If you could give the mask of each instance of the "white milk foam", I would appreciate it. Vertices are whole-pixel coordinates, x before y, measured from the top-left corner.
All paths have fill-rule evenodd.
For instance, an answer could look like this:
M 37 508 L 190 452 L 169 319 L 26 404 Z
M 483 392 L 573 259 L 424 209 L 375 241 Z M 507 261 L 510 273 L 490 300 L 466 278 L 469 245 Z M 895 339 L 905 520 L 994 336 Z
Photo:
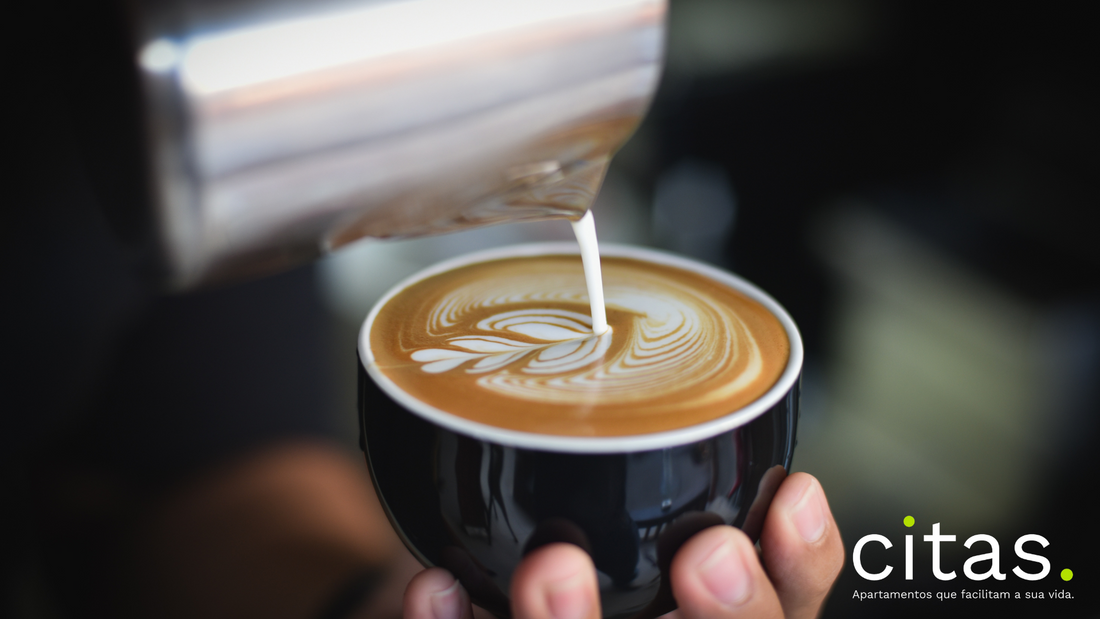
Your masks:
M 601 269 L 597 238 L 592 211 L 588 210 L 581 219 L 571 222 L 574 233 L 579 245 L 590 302 L 592 321 L 592 332 L 598 336 L 604 334 L 608 330 Z
M 603 356 L 610 344 L 599 251 L 593 215 L 590 209 L 583 217 L 570 223 L 579 244 L 590 308 L 590 317 L 575 312 L 548 309 L 507 312 L 479 322 L 476 328 L 486 331 L 506 330 L 546 342 L 562 342 L 542 351 L 524 370 L 530 373 L 559 373 L 578 369 Z M 422 368 L 425 372 L 438 373 L 455 368 L 469 360 L 478 359 L 468 371 L 475 373 L 500 369 L 532 350 L 531 345 L 493 336 L 469 336 L 449 339 L 449 345 L 465 348 L 468 352 L 440 349 L 419 350 L 412 354 L 413 361 L 426 362 Z

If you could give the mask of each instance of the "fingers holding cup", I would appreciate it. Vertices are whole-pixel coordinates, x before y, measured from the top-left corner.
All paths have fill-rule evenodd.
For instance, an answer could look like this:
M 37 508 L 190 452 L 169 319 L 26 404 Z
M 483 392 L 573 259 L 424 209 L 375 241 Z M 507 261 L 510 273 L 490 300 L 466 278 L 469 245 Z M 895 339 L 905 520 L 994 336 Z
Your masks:
M 446 570 L 439 568 L 433 568 L 421 572 L 411 580 L 406 589 L 404 601 L 403 619 L 471 619 L 473 615 L 469 596 L 460 583 Z
M 786 479 L 776 494 L 766 518 L 760 540 L 764 562 L 788 619 L 808 619 L 816 616 L 828 595 L 844 564 L 844 550 L 843 543 L 823 490 L 817 479 L 805 473 L 795 473 Z
M 680 616 L 686 619 L 717 619 L 737 617 L 749 617 L 754 619 L 783 618 L 783 610 L 777 595 L 761 565 L 752 542 L 742 531 L 726 526 L 716 526 L 697 534 L 682 547 L 673 561 L 671 577 L 674 594 L 678 603 Z
M 514 573 L 511 593 L 513 617 L 517 619 L 600 619 L 599 589 L 594 565 L 586 552 L 571 544 L 555 543 L 538 549 L 528 555 Z

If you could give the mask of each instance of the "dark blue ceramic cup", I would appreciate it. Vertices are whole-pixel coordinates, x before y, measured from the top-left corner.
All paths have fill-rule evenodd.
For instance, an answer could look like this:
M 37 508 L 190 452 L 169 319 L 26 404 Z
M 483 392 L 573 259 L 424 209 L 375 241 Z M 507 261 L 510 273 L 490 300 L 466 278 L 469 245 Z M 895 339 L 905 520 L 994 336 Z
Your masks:
M 476 423 L 428 406 L 400 390 L 373 365 L 369 334 L 377 309 L 365 320 L 359 343 L 359 407 L 362 445 L 379 498 L 400 538 L 424 565 L 445 567 L 458 577 L 475 603 L 501 617 L 508 617 L 511 574 L 526 553 L 550 542 L 570 542 L 588 551 L 597 569 L 604 617 L 655 617 L 675 608 L 668 577 L 672 557 L 683 542 L 703 528 L 722 523 L 738 527 L 756 540 L 772 497 L 789 470 L 795 442 L 803 350 L 798 330 L 786 311 L 762 291 L 737 276 L 694 261 L 642 248 L 600 247 L 603 255 L 619 255 L 692 270 L 759 301 L 781 321 L 791 342 L 788 364 L 775 385 L 754 402 L 713 421 L 660 433 L 618 437 L 568 437 L 519 432 Z M 491 250 L 437 265 L 399 284 L 379 302 L 379 306 L 403 288 L 425 277 L 468 264 L 515 254 L 568 253 L 558 243 Z

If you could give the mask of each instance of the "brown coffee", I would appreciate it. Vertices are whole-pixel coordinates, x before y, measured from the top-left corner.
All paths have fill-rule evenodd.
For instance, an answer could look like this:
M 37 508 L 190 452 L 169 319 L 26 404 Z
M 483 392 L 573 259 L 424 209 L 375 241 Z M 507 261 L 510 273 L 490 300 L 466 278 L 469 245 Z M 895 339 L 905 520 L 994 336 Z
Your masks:
M 619 436 L 643 434 L 686 427 L 721 417 L 754 401 L 775 384 L 787 364 L 791 346 L 781 322 L 761 304 L 726 285 L 694 272 L 672 266 L 621 257 L 602 258 L 609 332 L 593 336 L 583 269 L 579 256 L 546 256 L 508 258 L 467 265 L 413 283 L 388 300 L 375 317 L 370 332 L 370 347 L 378 369 L 409 395 L 431 406 L 470 420 L 512 430 L 567 436 Z

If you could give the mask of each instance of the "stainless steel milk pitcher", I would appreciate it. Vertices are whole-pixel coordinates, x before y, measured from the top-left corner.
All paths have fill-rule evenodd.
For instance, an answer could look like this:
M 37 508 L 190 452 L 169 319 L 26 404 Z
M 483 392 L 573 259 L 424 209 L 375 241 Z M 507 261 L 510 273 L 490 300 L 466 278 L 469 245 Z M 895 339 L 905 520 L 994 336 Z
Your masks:
M 656 88 L 663 59 L 665 2 L 661 0 L 429 0 L 325 2 L 141 0 L 125 8 L 138 113 L 145 213 L 131 215 L 156 253 L 166 282 L 177 289 L 302 261 L 362 237 L 406 237 L 439 233 L 496 222 L 578 216 L 592 204 L 610 157 L 636 127 Z

